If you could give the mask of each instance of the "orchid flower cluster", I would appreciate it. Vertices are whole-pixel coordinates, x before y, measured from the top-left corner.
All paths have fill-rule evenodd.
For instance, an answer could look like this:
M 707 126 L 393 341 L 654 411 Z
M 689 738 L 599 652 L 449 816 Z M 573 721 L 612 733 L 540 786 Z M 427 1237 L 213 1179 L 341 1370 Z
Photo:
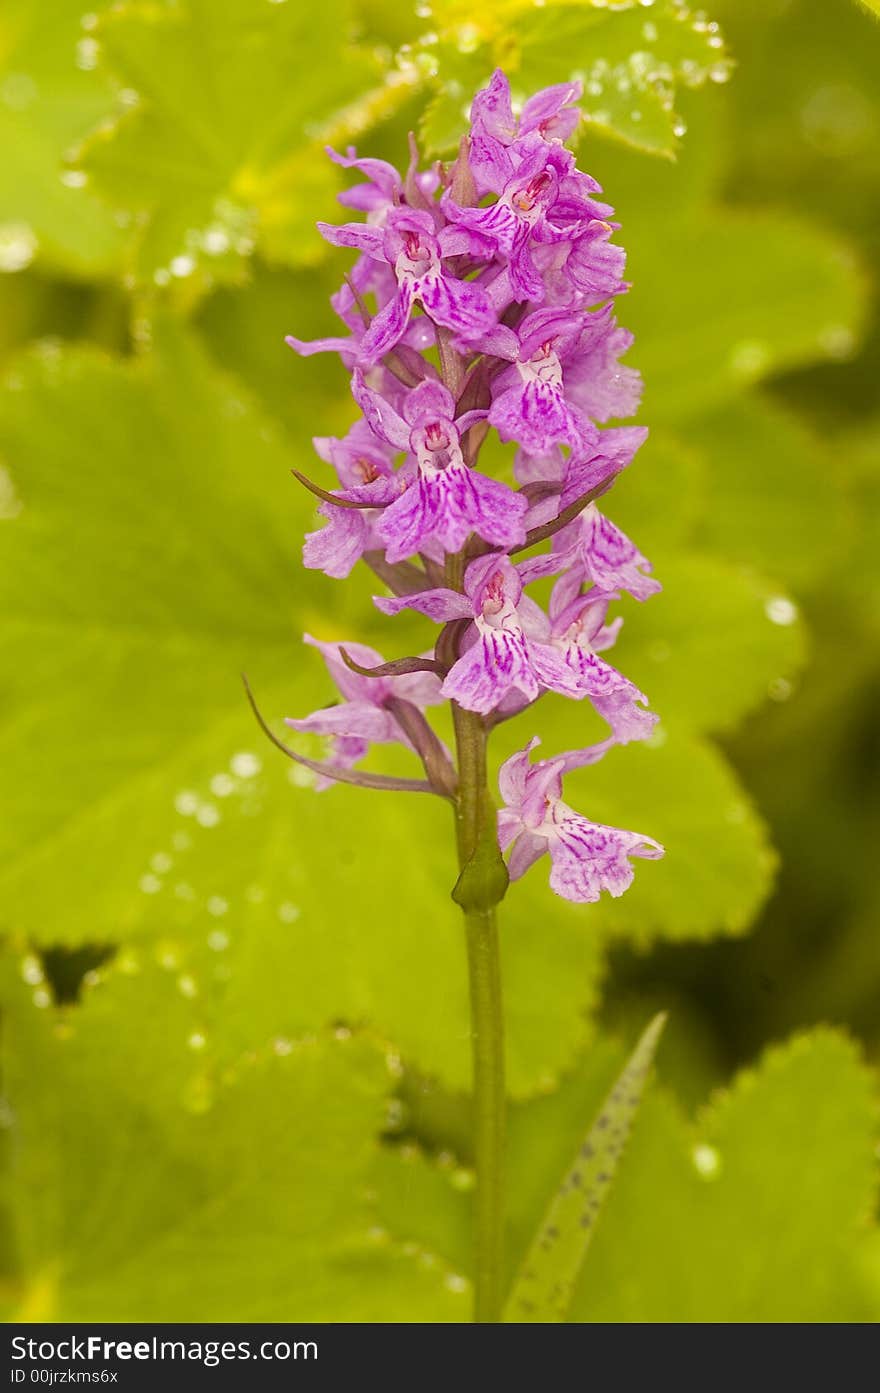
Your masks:
M 664 849 L 650 837 L 592 822 L 562 801 L 563 775 L 603 757 L 612 746 L 649 737 L 656 721 L 642 692 L 602 656 L 613 647 L 623 620 L 608 613 L 624 592 L 642 602 L 660 589 L 647 560 L 595 503 L 633 458 L 648 432 L 642 427 L 605 424 L 634 414 L 641 395 L 640 375 L 619 361 L 633 339 L 614 319 L 614 298 L 626 290 L 623 250 L 611 241 L 617 226 L 595 180 L 579 170 L 565 143 L 579 123 L 577 83 L 541 90 L 515 116 L 508 81 L 499 70 L 473 101 L 470 130 L 453 165 L 420 171 L 415 141 L 405 175 L 384 161 L 328 152 L 336 163 L 364 177 L 339 200 L 365 218 L 340 225 L 318 224 L 326 240 L 359 256 L 332 303 L 344 329 L 335 338 L 287 341 L 299 354 L 339 353 L 361 416 L 343 438 L 315 438 L 316 454 L 336 471 L 338 485 L 328 490 L 299 476 L 319 497 L 323 525 L 305 538 L 304 564 L 341 579 L 363 560 L 392 594 L 374 597 L 385 615 L 414 610 L 440 626 L 429 652 L 389 662 L 369 647 L 308 641 L 320 650 L 342 700 L 289 726 L 331 738 L 326 762 L 309 762 L 323 785 L 337 781 L 432 791 L 455 800 L 458 776 L 452 758 L 426 719 L 426 710 L 446 700 L 479 717 L 487 731 L 552 692 L 591 703 L 610 729 L 603 742 L 547 759 L 531 759 L 537 737 L 506 761 L 500 773 L 499 845 L 513 880 L 549 851 L 552 889 L 574 902 L 597 901 L 602 890 L 618 897 L 633 881 L 632 857 L 659 858 Z M 398 780 L 357 769 L 372 744 L 404 744 L 421 759 L 426 780 Z M 480 448 L 492 430 L 515 446 L 514 486 L 479 470 Z M 532 581 L 554 580 L 546 610 L 526 592 Z

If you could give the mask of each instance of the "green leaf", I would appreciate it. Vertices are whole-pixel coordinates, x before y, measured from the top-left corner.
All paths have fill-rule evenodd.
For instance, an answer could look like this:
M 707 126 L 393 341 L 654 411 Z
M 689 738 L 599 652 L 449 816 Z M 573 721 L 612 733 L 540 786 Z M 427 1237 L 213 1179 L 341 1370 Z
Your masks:
M 787 680 L 805 661 L 805 632 L 797 605 L 784 593 L 749 569 L 698 556 L 677 558 L 655 550 L 652 560 L 664 590 L 645 605 L 628 604 L 622 634 L 614 652 L 614 662 L 647 693 L 651 706 L 667 724 L 717 732 L 733 729 L 744 715 L 764 701 L 780 680 Z
M 842 341 L 850 353 L 857 343 L 865 318 L 864 282 L 857 261 L 845 243 L 794 218 L 751 211 L 684 211 L 670 199 L 665 205 L 629 204 L 610 183 L 609 192 L 625 227 L 629 276 L 635 285 L 622 317 L 636 336 L 638 348 L 631 356 L 647 382 L 643 415 L 653 422 L 680 420 L 721 403 L 747 386 L 782 370 L 839 356 Z
M 634 287 L 619 307 L 620 318 L 637 336 L 629 360 L 643 372 L 645 389 L 642 419 L 654 429 L 662 422 L 676 428 L 695 414 L 742 395 L 743 389 L 785 370 L 816 362 L 840 362 L 855 354 L 867 321 L 866 272 L 848 236 L 852 216 L 837 230 L 811 224 L 812 204 L 796 212 L 779 207 L 777 162 L 767 165 L 768 187 L 756 207 L 746 204 L 756 173 L 750 168 L 733 180 L 727 172 L 740 154 L 742 121 L 732 122 L 728 101 L 701 102 L 676 162 L 644 160 L 638 152 L 594 142 L 579 161 L 601 182 L 623 228 L 615 237 L 627 250 L 627 277 Z M 763 102 L 776 75 L 768 71 L 764 85 L 750 90 L 756 142 L 762 154 L 768 149 Z M 797 155 L 790 164 L 798 192 L 808 199 L 797 173 L 803 157 L 803 132 L 796 123 Z M 799 87 L 788 95 L 785 111 L 789 120 L 810 94 Z M 741 97 L 739 80 L 731 84 L 731 96 Z M 799 22 L 792 13 L 790 27 L 797 31 Z M 838 81 L 856 81 L 843 72 Z
M 40 355 L 18 368 L 0 420 L 0 449 L 11 465 L 20 514 L 6 526 L 1 594 L 7 669 L 1 881 L 8 918 L 43 943 L 114 942 L 144 935 L 169 939 L 199 977 L 230 972 L 213 1044 L 220 1053 L 249 1045 L 256 1018 L 283 1036 L 339 1019 L 375 1021 L 422 1068 L 463 1089 L 470 1079 L 467 991 L 461 917 L 449 896 L 456 877 L 453 827 L 446 805 L 348 788 L 318 794 L 289 782 L 287 763 L 263 741 L 244 700 L 239 674 L 245 668 L 270 719 L 309 712 L 333 695 L 319 658 L 299 643 L 303 628 L 327 638 L 361 636 L 372 611 L 368 579 L 338 587 L 301 570 L 296 553 L 312 507 L 288 479 L 293 457 L 233 381 L 217 374 L 181 333 L 166 333 L 163 345 L 142 362 L 112 364 L 89 352 Z M 511 1088 L 526 1093 L 560 1070 L 582 1041 L 601 960 L 600 944 L 577 908 L 550 898 L 537 878 L 504 918 Z M 401 751 L 399 772 L 419 772 Z M 411 990 L 423 978 L 433 984 L 425 996 Z
M 256 244 L 270 259 L 311 264 L 323 256 L 323 245 L 314 228 L 315 218 L 332 214 L 338 175 L 322 150 L 327 140 L 345 139 L 350 119 L 343 111 L 356 105 L 377 82 L 377 60 L 352 46 L 353 20 L 348 0 L 330 0 L 317 11 L 294 4 L 254 4 L 252 0 L 228 0 L 222 6 L 199 0 L 176 4 L 132 0 L 106 14 L 98 32 L 103 59 L 128 95 L 128 106 L 113 126 L 99 131 L 85 146 L 81 156 L 97 188 L 116 207 L 136 217 L 134 268 L 138 275 L 161 285 L 197 274 L 200 282 L 235 277 Z
M 814 587 L 850 553 L 858 519 L 851 499 L 850 464 L 839 447 L 834 449 L 807 430 L 795 414 L 776 404 L 769 396 L 752 389 L 688 420 L 680 435 L 653 428 L 635 467 L 620 480 L 606 506 L 616 521 L 655 562 L 655 570 L 665 571 L 664 555 L 703 552 L 717 560 L 756 570 L 777 584 L 802 593 Z
M 599 1217 L 568 1316 L 574 1322 L 639 1323 L 863 1321 L 877 1319 L 876 1228 L 868 1223 L 875 1193 L 876 1083 L 849 1040 L 831 1029 L 819 1029 L 769 1051 L 756 1069 L 737 1076 L 729 1092 L 718 1095 L 691 1128 L 661 1090 L 647 1089 L 609 1196 Z M 582 1136 L 584 1112 L 598 1105 L 621 1067 L 621 1052 L 600 1037 L 556 1092 L 511 1108 L 507 1164 L 510 1257 L 515 1260 L 526 1251 L 546 1204 L 546 1197 Z M 385 1152 L 374 1169 L 380 1217 L 390 1231 L 438 1253 L 458 1271 L 468 1271 L 469 1174 L 452 1166 L 427 1163 L 415 1152 Z
M 815 439 L 790 412 L 775 405 L 772 400 L 752 392 L 689 421 L 687 432 L 688 446 L 703 453 L 707 491 L 712 501 L 702 511 L 692 534 L 698 545 L 732 561 L 755 567 L 778 582 L 803 590 L 823 579 L 852 542 L 853 520 L 845 486 L 846 474 L 837 461 L 837 453 Z
M 650 15 L 637 0 L 614 3 L 597 0 L 555 0 L 541 6 L 513 0 L 480 12 L 458 0 L 433 5 L 429 33 L 402 55 L 405 65 L 434 78 L 438 90 L 428 110 L 421 131 L 429 150 L 443 154 L 457 145 L 471 95 L 486 82 L 494 67 L 501 65 L 511 78 L 514 96 L 521 100 L 538 88 L 571 78 L 583 81 L 586 132 L 601 131 L 649 153 L 673 156 L 684 125 L 674 109 L 676 89 L 726 81 L 732 69 L 717 25 L 670 0 L 652 4 Z
M 361 1195 L 390 1078 L 381 1051 L 364 1038 L 340 1034 L 285 1043 L 283 1051 L 264 1042 L 223 1076 L 212 1070 L 202 1048 L 198 1007 L 174 974 L 131 954 L 87 993 L 83 1006 L 54 1012 L 33 958 L 23 962 L 24 983 L 8 983 L 4 995 L 4 1082 L 13 1137 L 1 1196 L 12 1219 L 13 1250 L 5 1264 L 13 1295 L 12 1320 L 281 1320 L 294 1311 L 300 1319 L 416 1320 L 462 1318 L 461 1302 L 441 1266 L 419 1267 L 381 1236 L 370 1237 L 372 1219 Z
M 627 1063 L 595 1119 L 572 1164 L 550 1202 L 507 1301 L 504 1319 L 510 1321 L 547 1322 L 565 1320 L 576 1279 L 585 1259 L 594 1227 L 613 1181 L 618 1162 L 624 1150 L 666 1017 L 657 1015 L 643 1033 Z
M 702 1114 L 690 1136 L 662 1101 L 643 1109 L 586 1264 L 571 1315 L 575 1320 L 675 1322 L 718 1321 L 859 1321 L 877 1316 L 859 1269 L 859 1242 L 874 1197 L 876 1113 L 872 1081 L 849 1040 L 830 1030 L 817 1030 L 769 1052 L 755 1071 L 744 1074 Z
M 50 12 L 25 0 L 7 0 L 0 15 L 0 147 L 4 152 L 0 176 L 0 271 L 18 271 L 33 262 L 80 277 L 103 275 L 117 267 L 122 235 L 108 210 L 87 190 L 77 187 L 79 177 L 64 176 L 63 161 L 70 146 L 113 109 L 113 93 L 101 74 L 95 71 L 93 36 L 82 0 L 54 0 Z

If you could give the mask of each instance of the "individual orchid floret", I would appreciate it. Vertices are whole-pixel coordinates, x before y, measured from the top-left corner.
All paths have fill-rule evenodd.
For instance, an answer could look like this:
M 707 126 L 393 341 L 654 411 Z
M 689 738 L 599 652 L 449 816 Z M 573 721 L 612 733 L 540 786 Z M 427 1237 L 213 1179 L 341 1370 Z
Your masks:
M 625 592 L 642 602 L 662 590 L 661 584 L 649 574 L 652 568 L 650 562 L 621 530 L 598 510 L 595 504 L 590 504 L 570 523 L 554 535 L 552 545 L 562 564 L 572 567 L 577 573 L 579 582 L 590 582 L 595 590 L 604 593 Z
M 357 223 L 339 225 L 318 224 L 325 238 L 336 245 L 357 248 L 371 258 L 392 267 L 396 289 L 369 324 L 360 342 L 360 360 L 367 365 L 375 364 L 395 347 L 406 331 L 414 305 L 419 304 L 434 324 L 451 329 L 465 341 L 477 338 L 494 324 L 497 316 L 482 286 L 449 273 L 441 266 L 443 257 L 467 255 L 485 260 L 491 256 L 491 243 L 466 229 L 446 227 L 438 231 L 437 222 L 430 212 L 419 208 L 397 207 L 388 212 L 383 229 Z
M 493 384 L 494 396 L 487 418 L 504 442 L 516 440 L 525 454 L 549 455 L 555 445 L 565 444 L 574 449 L 584 449 L 595 440 L 597 432 L 588 418 L 566 398 L 563 380 L 563 368 L 552 334 L 534 338 L 524 325 L 524 336 L 500 328 L 491 336 L 498 357 L 512 357 L 512 366 L 500 373 Z
M 591 306 L 629 290 L 629 284 L 623 279 L 626 263 L 625 249 L 610 241 L 619 225 L 606 219 L 591 221 L 575 240 L 539 245 L 532 248 L 532 255 L 544 282 L 544 303 L 548 305 L 578 305 Z
M 527 500 L 507 486 L 467 466 L 462 453 L 461 438 L 469 426 L 486 414 L 480 410 L 455 419 L 455 401 L 449 390 L 437 382 L 425 381 L 407 393 L 402 405 L 402 414 L 356 371 L 353 380 L 353 392 L 376 436 L 396 449 L 410 451 L 418 465 L 402 494 L 385 510 L 377 528 L 389 562 L 399 561 L 424 550 L 426 545 L 437 543 L 447 554 L 460 550 L 472 532 L 494 546 L 509 547 L 524 542 Z
M 304 566 L 321 570 L 333 578 L 346 578 L 365 552 L 383 548 L 377 529 L 381 508 L 399 496 L 402 484 L 394 469 L 394 450 L 376 437 L 363 419 L 356 422 L 344 438 L 316 437 L 313 443 L 320 458 L 333 465 L 343 487 L 332 492 L 339 503 L 323 502 L 317 511 L 326 519 L 326 526 L 306 535 L 303 556 Z
M 576 239 L 604 206 L 582 201 L 582 220 L 562 227 L 554 223 L 552 214 L 562 182 L 574 168 L 573 156 L 560 146 L 548 144 L 535 135 L 527 138 L 517 166 L 500 190 L 498 201 L 487 207 L 458 207 L 448 193 L 442 200 L 447 215 L 458 229 L 467 230 L 485 240 L 497 256 L 506 259 L 511 297 L 519 302 L 544 300 L 544 286 L 531 252 L 532 242 L 552 243 Z
M 630 465 L 636 453 L 647 438 L 647 429 L 643 427 L 626 426 L 609 428 L 599 432 L 595 444 L 572 453 L 566 463 L 564 480 L 559 498 L 559 511 L 563 511 L 590 493 L 604 492 L 621 472 Z
M 516 568 L 505 555 L 491 554 L 472 562 L 465 575 L 464 594 L 448 589 L 435 589 L 394 599 L 375 598 L 376 605 L 386 613 L 394 614 L 405 608 L 415 609 L 442 623 L 460 619 L 471 620 L 474 627 L 464 641 L 464 650 L 444 679 L 441 695 L 472 711 L 486 714 L 498 708 L 510 693 L 519 693 L 525 704 L 535 700 L 542 690 L 554 690 L 570 696 L 577 695 L 579 678 L 567 660 L 566 653 L 551 643 L 551 623 L 537 605 L 523 593 L 523 584 Z
M 616 744 L 649 738 L 659 717 L 646 709 L 647 697 L 629 679 L 598 655 L 614 644 L 622 622 L 619 618 L 611 625 L 606 625 L 609 596 L 579 595 L 579 584 L 568 575 L 558 582 L 551 597 L 549 609 L 552 628 L 552 641 L 563 656 L 578 697 L 587 697 L 597 712 L 610 726 Z
M 417 748 L 394 709 L 401 701 L 420 711 L 441 701 L 439 677 L 431 672 L 416 672 L 390 678 L 364 676 L 350 669 L 342 657 L 340 644 L 324 643 L 306 634 L 304 641 L 321 652 L 329 673 L 344 699 L 304 718 L 286 718 L 286 724 L 297 731 L 330 737 L 331 747 L 325 766 L 330 770 L 348 770 L 366 756 L 372 744 L 402 744 L 411 749 Z M 381 666 L 382 656 L 371 648 L 359 643 L 344 644 L 346 653 L 361 667 Z M 333 785 L 332 772 L 318 779 L 316 787 L 323 789 Z
M 519 117 L 514 115 L 509 84 L 504 73 L 499 69 L 494 72 L 487 87 L 477 94 L 471 106 L 470 162 L 481 192 L 488 191 L 501 178 L 510 177 L 511 168 L 507 150 L 520 137 L 536 131 L 543 139 L 564 142 L 573 134 L 580 120 L 580 114 L 575 104 L 583 93 L 580 82 L 560 84 L 540 91 L 526 102 Z
M 403 180 L 397 169 L 387 161 L 375 158 L 359 158 L 353 146 L 344 155 L 328 145 L 325 152 L 333 162 L 344 169 L 354 169 L 365 175 L 365 182 L 353 186 L 336 195 L 339 203 L 365 213 L 369 222 L 374 224 L 382 221 L 386 213 L 399 202 L 403 193 Z
M 617 326 L 609 305 L 593 313 L 550 307 L 533 312 L 523 320 L 516 333 L 500 325 L 479 345 L 496 356 L 511 360 L 511 367 L 498 375 L 493 385 L 493 401 L 488 418 L 503 440 L 517 440 L 526 453 L 548 454 L 554 445 L 563 443 L 582 451 L 598 438 L 592 423 L 629 416 L 637 409 L 641 394 L 641 377 L 635 369 L 620 365 L 618 358 L 632 343 L 632 335 Z
M 562 776 L 566 769 L 577 766 L 581 752 L 532 764 L 530 753 L 540 741 L 535 737 L 526 747 L 509 758 L 499 771 L 499 785 L 504 805 L 498 815 L 499 841 L 502 851 L 509 850 L 508 869 L 512 881 L 518 878 L 546 852 L 551 858 L 550 886 L 559 896 L 578 903 L 595 903 L 603 890 L 617 898 L 632 884 L 634 873 L 629 857 L 657 859 L 664 855 L 664 848 L 650 837 L 592 822 L 574 811 L 562 799 Z

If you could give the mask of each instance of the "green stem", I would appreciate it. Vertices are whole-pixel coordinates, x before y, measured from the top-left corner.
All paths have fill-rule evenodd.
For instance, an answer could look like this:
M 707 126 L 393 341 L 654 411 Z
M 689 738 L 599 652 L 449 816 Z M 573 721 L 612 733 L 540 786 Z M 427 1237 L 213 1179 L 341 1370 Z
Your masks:
M 473 1072 L 474 1143 L 476 1176 L 475 1209 L 475 1322 L 498 1322 L 501 1318 L 503 1286 L 504 1190 L 503 1186 L 505 1102 L 503 1017 L 499 942 L 495 908 L 506 890 L 507 873 L 498 849 L 494 806 L 489 794 L 486 772 L 486 727 L 481 717 L 452 703 L 458 760 L 459 792 L 456 811 L 460 876 L 452 895 L 464 912 L 468 952 Z

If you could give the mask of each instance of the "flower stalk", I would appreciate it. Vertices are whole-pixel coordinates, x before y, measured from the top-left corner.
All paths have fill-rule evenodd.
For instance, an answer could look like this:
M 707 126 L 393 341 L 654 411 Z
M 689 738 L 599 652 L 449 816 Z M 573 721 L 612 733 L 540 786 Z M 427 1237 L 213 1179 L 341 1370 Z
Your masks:
M 459 785 L 455 812 L 460 873 L 452 895 L 463 911 L 467 943 L 471 1027 L 473 1135 L 476 1180 L 474 1214 L 474 1268 L 475 1320 L 482 1323 L 499 1321 L 503 1299 L 505 1082 L 503 1007 L 500 949 L 496 907 L 505 894 L 509 877 L 498 847 L 494 808 L 489 790 L 486 763 L 487 732 L 482 718 L 453 703 Z

